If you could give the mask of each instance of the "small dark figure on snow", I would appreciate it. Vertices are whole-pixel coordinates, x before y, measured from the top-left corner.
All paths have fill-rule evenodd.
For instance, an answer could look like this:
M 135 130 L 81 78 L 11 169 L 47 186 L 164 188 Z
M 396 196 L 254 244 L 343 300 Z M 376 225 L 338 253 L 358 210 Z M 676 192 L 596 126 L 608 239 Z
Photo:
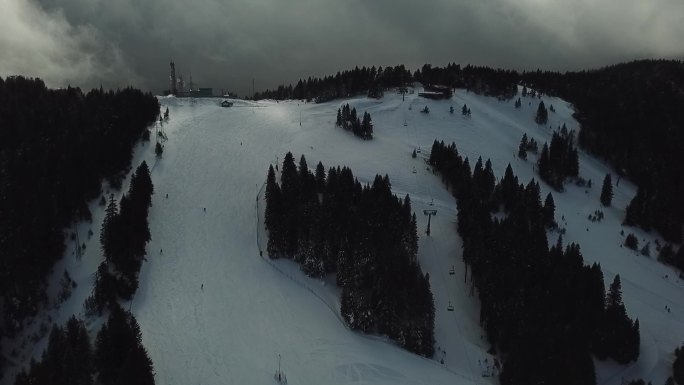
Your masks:
M 204 212 L 206 212 L 206 206 L 204 209 Z
M 161 248 L 160 250 L 160 254 L 163 254 L 163 250 Z
M 167 192 L 166 197 L 168 200 L 168 194 Z
M 203 286 L 205 285 L 201 284 L 201 289 L 203 292 Z

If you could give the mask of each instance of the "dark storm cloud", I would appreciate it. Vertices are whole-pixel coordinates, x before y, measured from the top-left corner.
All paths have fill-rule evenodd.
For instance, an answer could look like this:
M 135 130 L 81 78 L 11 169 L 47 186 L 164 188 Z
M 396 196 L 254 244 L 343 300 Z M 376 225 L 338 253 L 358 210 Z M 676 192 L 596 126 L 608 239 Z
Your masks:
M 71 84 L 117 86 L 132 84 L 158 92 L 168 87 L 168 62 L 173 58 L 179 71 L 199 85 L 233 90 L 243 94 L 251 92 L 251 80 L 256 78 L 257 90 L 311 75 L 323 75 L 360 65 L 393 65 L 401 63 L 416 68 L 426 62 L 441 65 L 451 61 L 523 69 L 549 68 L 559 70 L 576 69 L 644 57 L 680 57 L 684 52 L 684 3 L 680 0 L 426 0 L 197 0 L 193 1 L 145 0 L 0 0 L 0 75 L 19 73 L 42 77 L 52 86 Z

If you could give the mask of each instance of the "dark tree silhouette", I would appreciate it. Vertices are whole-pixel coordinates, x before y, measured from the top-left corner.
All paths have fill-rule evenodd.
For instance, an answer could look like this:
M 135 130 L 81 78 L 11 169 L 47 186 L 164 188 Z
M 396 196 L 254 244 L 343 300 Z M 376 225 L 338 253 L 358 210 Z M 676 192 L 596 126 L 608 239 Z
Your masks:
M 543 102 L 544 101 L 540 101 L 535 117 L 535 121 L 537 124 L 542 125 L 546 124 L 548 120 L 548 112 Z
M 129 88 L 114 92 L 95 89 L 87 93 L 72 87 L 55 90 L 49 90 L 41 80 L 18 77 L 0 78 L 0 194 L 0 233 L 2 237 L 2 272 L 0 276 L 0 300 L 3 304 L 3 326 L 6 336 L 11 337 L 21 326 L 25 317 L 36 313 L 40 304 L 47 302 L 45 277 L 65 249 L 65 229 L 72 228 L 75 221 L 92 219 L 87 203 L 101 195 L 101 182 L 106 179 L 113 188 L 119 186 L 130 165 L 134 145 L 140 140 L 159 114 L 159 104 L 154 96 Z
M 609 172 L 605 177 L 603 183 L 600 198 L 600 200 L 603 206 L 610 206 L 612 200 L 613 194 L 613 190 L 611 178 L 611 174 Z

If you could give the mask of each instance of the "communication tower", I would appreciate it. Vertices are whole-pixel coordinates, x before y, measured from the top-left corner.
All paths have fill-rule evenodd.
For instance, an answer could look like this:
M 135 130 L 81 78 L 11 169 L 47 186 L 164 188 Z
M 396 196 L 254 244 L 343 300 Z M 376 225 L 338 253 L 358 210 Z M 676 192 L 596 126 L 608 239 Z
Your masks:
M 175 67 L 174 61 L 170 62 L 170 71 L 171 69 L 170 76 L 171 87 L 170 90 L 172 95 L 176 95 L 177 93 Z

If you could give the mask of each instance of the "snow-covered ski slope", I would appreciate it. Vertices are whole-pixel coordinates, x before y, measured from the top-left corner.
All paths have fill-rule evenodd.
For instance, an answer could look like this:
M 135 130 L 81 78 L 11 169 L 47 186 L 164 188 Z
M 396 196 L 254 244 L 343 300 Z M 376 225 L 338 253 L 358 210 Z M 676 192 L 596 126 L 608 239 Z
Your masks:
M 232 108 L 220 108 L 220 100 L 160 98 L 163 110 L 168 106 L 171 119 L 162 127 L 167 136 L 162 160 L 154 161 L 153 145 L 138 148 L 135 161 L 146 159 L 151 165 L 155 193 L 150 214 L 151 241 L 140 278 L 140 288 L 130 306 L 142 328 L 144 342 L 155 365 L 157 384 L 273 384 L 279 356 L 289 384 L 496 384 L 497 380 L 490 376 L 493 360 L 478 324 L 479 303 L 469 295 L 464 279 L 460 240 L 455 227 L 457 208 L 454 199 L 425 163 L 434 139 L 456 142 L 459 152 L 469 157 L 472 167 L 479 156 L 490 158 L 498 179 L 510 162 L 522 183 L 533 177 L 534 153 L 525 162 L 515 156 L 523 133 L 543 144 L 551 139 L 551 128 L 566 123 L 569 129 L 577 129 L 571 106 L 559 99 L 543 97 L 546 106 L 554 105 L 547 128 L 536 125 L 533 119 L 539 99 L 522 97 L 522 109 L 515 109 L 512 101 L 501 101 L 458 90 L 451 100 L 426 100 L 414 94 L 403 96 L 388 92 L 380 101 L 363 97 L 312 105 L 297 101 L 236 101 Z M 380 336 L 368 336 L 348 330 L 340 319 L 338 292 L 332 283 L 307 278 L 292 262 L 259 257 L 266 242 L 262 224 L 263 185 L 269 164 L 281 163 L 288 150 L 298 159 L 303 153 L 312 170 L 320 160 L 327 167 L 347 164 L 362 183 L 371 182 L 377 173 L 389 175 L 395 194 L 410 194 L 419 227 L 419 259 L 423 270 L 429 273 L 437 312 L 435 330 L 438 349 L 432 361 L 407 352 Z M 641 355 L 638 362 L 625 367 L 609 363 L 597 363 L 598 384 L 620 384 L 621 380 L 641 377 L 661 384 L 669 374 L 675 347 L 684 342 L 684 283 L 671 268 L 621 247 L 621 223 L 627 203 L 635 193 L 635 187 L 623 179 L 614 189 L 613 208 L 602 208 L 599 203 L 600 186 L 608 166 L 580 152 L 580 175 L 594 184 L 591 190 L 568 184 L 566 193 L 554 193 L 557 221 L 566 228 L 565 242 L 579 242 L 586 262 L 600 261 L 608 284 L 618 272 L 622 277 L 623 297 L 630 315 L 641 320 Z M 86 241 L 88 251 L 81 262 L 64 262 L 80 286 L 56 318 L 60 323 L 78 309 L 93 282 L 89 279 L 102 258 L 97 241 L 103 208 L 96 208 L 93 237 Z M 373 116 L 375 139 L 366 142 L 333 125 L 338 107 L 346 103 Z M 651 254 L 655 255 L 654 235 L 631 228 L 624 229 L 651 243 Z M 423 209 L 436 209 L 430 238 L 425 235 L 427 221 Z M 600 224 L 588 221 L 587 215 L 601 208 L 606 216 Z M 473 116 L 464 118 L 459 112 L 465 102 Z M 542 183 L 542 199 L 551 189 Z M 410 153 L 416 148 L 420 152 L 414 160 Z M 558 234 L 550 234 L 549 240 L 554 243 Z M 44 343 L 33 353 L 38 358 Z M 419 112 L 427 104 L 430 114 Z M 456 310 L 446 311 L 450 301 Z

